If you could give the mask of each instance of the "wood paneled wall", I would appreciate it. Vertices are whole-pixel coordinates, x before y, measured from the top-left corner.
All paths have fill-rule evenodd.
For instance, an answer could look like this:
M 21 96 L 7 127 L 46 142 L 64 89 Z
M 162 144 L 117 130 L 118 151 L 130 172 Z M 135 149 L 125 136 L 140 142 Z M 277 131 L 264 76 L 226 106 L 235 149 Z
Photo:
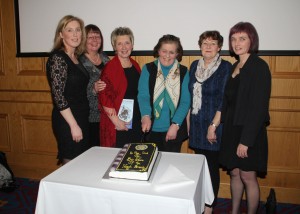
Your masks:
M 48 85 L 45 74 L 45 66 L 46 58 L 16 58 L 16 49 L 13 0 L 0 0 L 0 150 L 7 154 L 8 161 L 17 176 L 40 179 L 56 169 L 56 142 L 52 132 L 51 123 L 51 116 L 52 104 Z M 261 57 L 268 62 L 272 72 L 272 92 L 270 106 L 271 124 L 268 129 L 269 143 L 269 152 L 268 173 L 265 179 L 258 179 L 261 186 L 261 200 L 265 201 L 270 188 L 275 188 L 278 201 L 300 204 L 300 101 L 300 56 L 265 56 Z M 230 198 L 229 181 L 228 175 L 222 171 L 221 178 L 220 197 Z M 142 65 L 154 59 L 148 56 L 133 57 Z M 194 56 L 184 56 L 182 63 L 189 67 L 192 61 L 198 58 Z M 188 148 L 188 142 L 185 142 L 181 152 L 193 153 Z M 226 56 L 225 59 L 234 62 L 233 58 Z

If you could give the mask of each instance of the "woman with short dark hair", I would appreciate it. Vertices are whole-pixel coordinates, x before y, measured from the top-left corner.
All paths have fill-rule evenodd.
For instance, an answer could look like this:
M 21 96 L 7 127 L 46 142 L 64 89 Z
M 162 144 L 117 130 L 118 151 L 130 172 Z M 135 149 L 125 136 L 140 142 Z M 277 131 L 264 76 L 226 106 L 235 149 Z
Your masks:
M 206 205 L 204 213 L 211 213 L 216 204 L 220 181 L 219 164 L 219 151 L 221 143 L 222 125 L 220 125 L 221 112 L 224 89 L 232 66 L 229 62 L 222 59 L 219 53 L 221 50 L 223 43 L 223 38 L 218 31 L 205 31 L 200 36 L 198 42 L 202 57 L 201 59 L 193 61 L 190 68 L 190 76 L 189 89 L 192 96 L 192 103 L 190 111 L 189 147 L 194 150 L 196 154 L 200 154 L 205 155 L 209 167 L 215 199 L 212 205 Z
M 98 108 L 98 93 L 105 88 L 106 84 L 100 80 L 100 76 L 105 65 L 109 60 L 108 56 L 103 51 L 103 42 L 104 44 L 102 33 L 98 26 L 93 24 L 85 25 L 86 37 L 86 48 L 84 54 L 81 55 L 79 59 L 82 63 L 86 70 L 88 71 L 90 79 L 87 88 L 87 97 L 89 101 L 90 112 L 89 113 L 90 135 L 90 140 L 91 146 L 100 146 L 100 112 Z
M 240 204 L 244 191 L 246 192 L 248 214 L 255 214 L 258 208 L 260 199 L 260 192 L 257 177 L 258 172 L 263 173 L 267 173 L 268 147 L 268 141 L 266 128 L 269 124 L 270 117 L 269 114 L 269 102 L 271 90 L 271 75 L 268 64 L 255 53 L 258 51 L 259 40 L 257 32 L 254 26 L 248 22 L 239 22 L 231 28 L 229 35 L 229 46 L 231 52 L 239 59 L 233 66 L 232 73 L 226 85 L 221 116 L 223 124 L 222 142 L 220 152 L 220 163 L 230 172 L 230 182 L 232 201 L 232 214 L 239 213 Z
M 138 88 L 138 100 L 141 112 L 142 120 L 142 131 L 147 134 L 147 141 L 156 143 L 160 151 L 176 152 L 180 152 L 183 141 L 188 138 L 186 117 L 190 104 L 190 94 L 188 90 L 188 84 L 189 80 L 188 69 L 180 63 L 183 53 L 183 49 L 179 38 L 173 35 L 168 34 L 161 37 L 154 49 L 153 55 L 156 59 L 152 62 L 148 63 L 143 66 L 142 72 Z

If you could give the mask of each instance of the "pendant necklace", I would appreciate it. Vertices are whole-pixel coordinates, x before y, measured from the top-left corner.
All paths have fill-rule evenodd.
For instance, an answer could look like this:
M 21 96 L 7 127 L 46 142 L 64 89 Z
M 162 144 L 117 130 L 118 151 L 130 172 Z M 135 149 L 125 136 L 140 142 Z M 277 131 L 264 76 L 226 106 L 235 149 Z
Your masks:
M 97 59 L 94 60 L 90 54 L 86 54 L 88 55 L 88 57 L 93 64 L 96 65 L 99 63 L 100 58 L 99 53 L 95 56 L 97 57 L 93 57 Z

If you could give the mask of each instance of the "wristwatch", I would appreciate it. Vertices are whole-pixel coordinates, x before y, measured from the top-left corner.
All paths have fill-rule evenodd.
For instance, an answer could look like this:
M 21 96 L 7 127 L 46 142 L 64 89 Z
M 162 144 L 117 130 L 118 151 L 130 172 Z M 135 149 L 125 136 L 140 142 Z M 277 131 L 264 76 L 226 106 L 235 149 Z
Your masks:
M 178 123 L 174 122 L 171 123 L 174 124 L 178 126 L 180 129 L 180 125 Z
M 210 124 L 210 125 L 216 128 L 217 128 L 217 124 L 216 126 L 212 121 Z

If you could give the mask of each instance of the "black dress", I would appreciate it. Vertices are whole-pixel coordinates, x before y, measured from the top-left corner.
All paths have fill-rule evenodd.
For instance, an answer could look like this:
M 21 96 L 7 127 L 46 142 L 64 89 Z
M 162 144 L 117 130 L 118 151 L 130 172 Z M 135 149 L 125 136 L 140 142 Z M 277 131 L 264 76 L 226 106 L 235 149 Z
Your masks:
M 222 142 L 220 150 L 220 164 L 224 167 L 229 170 L 236 168 L 238 168 L 244 171 L 252 171 L 265 172 L 265 164 L 267 156 L 262 152 L 268 149 L 266 148 L 262 149 L 261 147 L 267 147 L 263 142 L 267 142 L 267 132 L 265 127 L 261 128 L 261 130 L 257 137 L 257 143 L 252 147 L 248 147 L 248 158 L 239 158 L 236 153 L 237 152 L 237 148 L 240 142 L 243 126 L 234 125 L 234 117 L 236 108 L 238 91 L 240 83 L 240 75 L 238 75 L 234 78 L 230 77 L 227 83 L 224 94 L 224 101 L 226 100 L 227 109 L 225 115 L 223 115 L 224 121 L 222 136 Z
M 64 51 L 53 51 L 51 54 L 47 62 L 46 69 L 47 67 L 47 76 L 51 90 L 52 97 L 53 101 L 52 122 L 53 131 L 57 141 L 58 149 L 58 158 L 60 162 L 63 159 L 73 159 L 85 151 L 90 148 L 89 139 L 89 123 L 88 119 L 89 113 L 89 107 L 86 90 L 89 79 L 88 73 L 81 64 L 74 64 L 72 61 Z M 73 141 L 70 127 L 59 111 L 67 109 L 69 107 L 77 123 L 81 129 L 83 134 L 83 139 L 79 142 Z
M 124 68 L 125 75 L 127 80 L 127 89 L 124 96 L 124 99 L 133 99 L 134 101 L 133 117 L 132 124 L 132 129 L 128 129 L 128 131 L 117 131 L 116 134 L 116 147 L 121 148 L 126 144 L 129 143 L 136 143 L 140 142 L 141 138 L 141 119 L 139 107 L 137 99 L 138 89 L 138 83 L 140 75 L 133 65 L 132 67 L 128 68 Z
M 224 96 L 226 96 L 226 100 L 227 104 L 227 111 L 225 116 L 224 117 L 225 119 L 223 127 L 222 140 L 222 142 L 220 150 L 220 162 L 222 166 L 224 166 L 229 169 L 233 169 L 233 168 L 237 167 L 237 160 L 238 158 L 236 154 L 236 150 L 239 143 L 241 131 L 241 127 L 239 126 L 235 126 L 233 125 L 233 121 L 236 103 L 237 95 L 240 79 L 238 74 L 234 79 L 230 76 L 225 89 Z

